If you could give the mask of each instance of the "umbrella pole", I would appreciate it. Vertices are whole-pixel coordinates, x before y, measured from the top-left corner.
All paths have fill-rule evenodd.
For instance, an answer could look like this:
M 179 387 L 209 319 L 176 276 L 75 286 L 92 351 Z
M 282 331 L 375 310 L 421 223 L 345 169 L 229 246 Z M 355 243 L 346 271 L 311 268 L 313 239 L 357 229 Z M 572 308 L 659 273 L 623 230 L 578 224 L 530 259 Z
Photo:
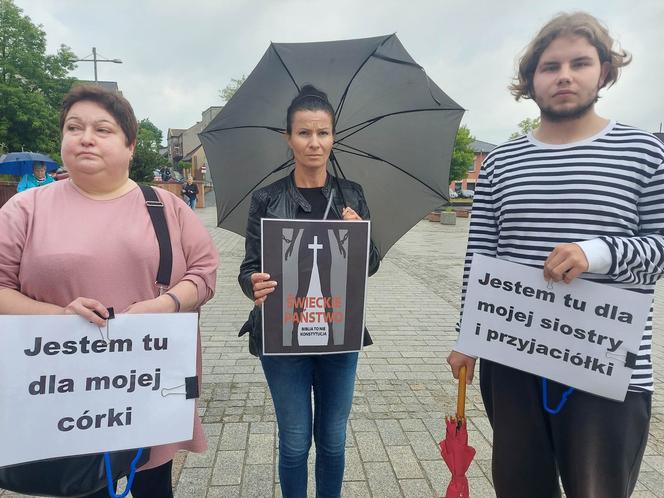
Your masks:
M 337 185 L 342 201 L 344 207 L 348 207 L 343 194 L 340 183 L 338 179 L 339 175 L 339 171 L 341 168 L 338 163 L 333 151 L 330 154 L 330 160 L 333 167 L 334 172 Z M 343 174 L 343 171 L 340 172 Z M 345 179 L 345 174 L 344 177 Z
M 457 405 L 456 414 L 457 422 L 461 423 L 465 418 L 465 411 L 466 389 L 466 367 L 462 366 L 459 371 L 459 379 L 458 388 Z

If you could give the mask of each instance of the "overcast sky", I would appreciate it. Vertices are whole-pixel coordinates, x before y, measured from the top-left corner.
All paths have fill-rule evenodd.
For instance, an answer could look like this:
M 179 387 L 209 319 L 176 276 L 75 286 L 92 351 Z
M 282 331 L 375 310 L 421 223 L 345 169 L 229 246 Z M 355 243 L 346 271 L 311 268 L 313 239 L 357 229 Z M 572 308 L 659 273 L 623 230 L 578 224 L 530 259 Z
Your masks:
M 254 0 L 15 0 L 16 4 L 47 32 L 48 52 L 53 53 L 61 43 L 69 46 L 81 59 L 91 54 L 93 45 L 104 58 L 120 58 L 124 64 L 98 63 L 98 79 L 117 81 L 123 93 L 133 105 L 139 120 L 147 117 L 166 134 L 168 128 L 187 128 L 201 119 L 201 112 L 209 106 L 223 104 L 217 93 L 232 79 L 250 73 L 271 42 L 297 42 L 368 37 L 396 33 L 406 49 L 449 96 L 468 110 L 463 120 L 477 139 L 497 144 L 509 137 L 523 118 L 538 116 L 537 107 L 530 101 L 515 102 L 506 88 L 513 75 L 515 58 L 547 19 L 561 11 L 585 10 L 604 21 L 623 47 L 634 55 L 615 87 L 603 91 L 597 108 L 600 115 L 655 132 L 664 120 L 664 0 L 589 0 L 585 1 L 451 0 Z M 82 79 L 93 79 L 93 63 L 80 63 L 73 75 Z

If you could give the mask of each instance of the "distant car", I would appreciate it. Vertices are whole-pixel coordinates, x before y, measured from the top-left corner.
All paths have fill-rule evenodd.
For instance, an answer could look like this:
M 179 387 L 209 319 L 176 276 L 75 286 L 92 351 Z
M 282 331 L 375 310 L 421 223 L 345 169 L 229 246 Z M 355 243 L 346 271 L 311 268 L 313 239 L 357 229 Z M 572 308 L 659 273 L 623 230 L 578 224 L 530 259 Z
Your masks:
M 56 172 L 55 171 L 54 177 L 56 181 L 63 180 L 69 178 L 69 174 L 67 170 L 63 167 L 59 167 Z
M 171 181 L 175 181 L 179 183 L 184 183 L 185 181 L 184 175 L 178 171 L 174 170 L 173 169 L 171 176 Z
M 474 196 L 474 191 L 472 190 L 462 190 L 461 192 L 461 196 L 465 198 L 473 198 Z
M 449 198 L 451 199 L 455 199 L 459 197 L 459 196 L 456 191 L 450 190 L 449 191 Z

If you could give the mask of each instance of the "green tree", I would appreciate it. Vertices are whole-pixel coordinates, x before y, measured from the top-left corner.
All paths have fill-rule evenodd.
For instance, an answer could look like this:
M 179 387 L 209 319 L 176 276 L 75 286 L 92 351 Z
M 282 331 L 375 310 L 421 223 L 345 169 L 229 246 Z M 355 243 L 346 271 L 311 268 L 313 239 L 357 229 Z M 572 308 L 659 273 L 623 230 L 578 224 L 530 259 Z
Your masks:
M 451 182 L 461 180 L 466 177 L 470 168 L 472 167 L 475 155 L 473 150 L 470 145 L 475 139 L 471 134 L 469 129 L 464 125 L 458 129 L 455 141 L 450 169 L 449 180 Z
M 152 123 L 149 118 L 145 118 L 139 122 L 139 128 L 147 131 L 153 143 L 150 144 L 152 148 L 158 151 L 162 143 L 163 139 L 163 132 Z
M 73 79 L 66 76 L 74 67 L 75 54 L 67 47 L 62 44 L 55 55 L 46 55 L 46 34 L 41 27 L 34 24 L 28 16 L 24 16 L 21 9 L 16 6 L 12 0 L 0 0 L 0 142 L 7 151 L 31 150 L 57 155 L 60 141 L 58 115 L 62 98 L 72 85 Z
M 533 119 L 529 118 L 526 118 L 520 122 L 519 122 L 518 126 L 519 130 L 511 134 L 509 138 L 514 139 L 526 134 L 536 128 L 540 127 L 540 117 L 537 117 Z
M 219 96 L 226 104 L 244 82 L 246 79 L 246 75 L 242 75 L 239 79 L 231 78 L 231 81 L 226 87 L 219 91 Z
M 193 176 L 193 174 L 192 163 L 190 162 L 182 161 L 182 160 L 177 163 L 176 169 L 182 173 L 184 178 L 185 178 L 190 175 Z
M 130 177 L 137 182 L 150 182 L 153 178 L 154 170 L 159 169 L 164 165 L 168 163 L 167 159 L 158 154 L 163 134 L 147 117 L 139 122 L 136 145 L 130 170 Z

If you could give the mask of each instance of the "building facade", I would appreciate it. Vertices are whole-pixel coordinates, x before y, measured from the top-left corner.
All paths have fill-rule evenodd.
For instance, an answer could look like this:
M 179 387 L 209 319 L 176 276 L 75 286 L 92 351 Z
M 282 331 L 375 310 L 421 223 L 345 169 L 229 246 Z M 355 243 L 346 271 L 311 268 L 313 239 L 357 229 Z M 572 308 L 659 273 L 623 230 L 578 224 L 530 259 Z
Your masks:
M 462 180 L 450 182 L 449 189 L 459 194 L 464 191 L 474 191 L 479 174 L 481 166 L 488 153 L 496 146 L 494 145 L 483 141 L 475 140 L 470 145 L 474 152 L 474 159 L 471 166 L 470 164 L 466 177 Z
M 180 161 L 192 162 L 192 172 L 196 180 L 205 181 L 207 170 L 207 162 L 198 136 L 212 120 L 221 110 L 222 106 L 211 106 L 202 112 L 202 119 L 191 127 L 186 129 L 169 128 L 167 136 L 168 158 L 173 166 L 177 165 Z

